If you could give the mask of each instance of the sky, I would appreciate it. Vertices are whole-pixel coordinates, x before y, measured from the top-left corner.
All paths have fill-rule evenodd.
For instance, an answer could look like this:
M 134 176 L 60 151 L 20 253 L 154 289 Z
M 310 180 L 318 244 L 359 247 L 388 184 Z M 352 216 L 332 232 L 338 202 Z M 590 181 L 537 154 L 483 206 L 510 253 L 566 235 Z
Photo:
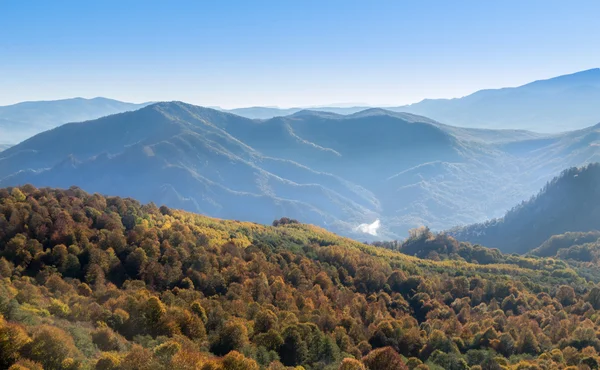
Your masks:
M 600 1 L 511 0 L 493 1 L 470 0 L 452 1 L 407 0 L 403 1 L 354 0 L 202 1 L 107 0 L 95 1 L 0 0 L 0 106 L 30 100 L 50 100 L 77 97 L 93 98 L 99 96 L 133 102 L 179 100 L 198 105 L 223 107 L 270 106 L 288 107 L 351 104 L 385 106 L 409 104 L 428 98 L 460 97 L 481 89 L 520 85 L 535 80 L 600 67 L 600 21 Z

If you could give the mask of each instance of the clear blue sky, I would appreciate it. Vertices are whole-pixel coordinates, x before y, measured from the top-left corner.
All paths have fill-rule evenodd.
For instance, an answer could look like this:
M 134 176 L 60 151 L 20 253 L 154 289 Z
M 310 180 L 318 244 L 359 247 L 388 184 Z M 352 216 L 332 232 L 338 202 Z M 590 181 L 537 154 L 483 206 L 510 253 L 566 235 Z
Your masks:
M 296 106 L 320 105 L 344 102 L 378 105 L 399 105 L 427 98 L 463 96 L 479 89 L 518 85 L 531 81 L 600 66 L 600 1 L 508 0 L 414 1 L 290 0 L 266 1 L 169 1 L 135 0 L 57 1 L 0 0 L 0 105 L 29 100 L 103 96 L 128 101 L 180 100 L 200 105 L 230 107 L 259 105 Z

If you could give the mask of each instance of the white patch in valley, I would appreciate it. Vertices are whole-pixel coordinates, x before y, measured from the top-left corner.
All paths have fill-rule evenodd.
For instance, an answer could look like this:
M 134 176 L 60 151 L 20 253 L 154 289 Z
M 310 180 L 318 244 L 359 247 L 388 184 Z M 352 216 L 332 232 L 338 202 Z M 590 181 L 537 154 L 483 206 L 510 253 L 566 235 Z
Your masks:
M 372 235 L 377 236 L 377 230 L 380 228 L 381 224 L 379 219 L 376 219 L 373 223 L 369 224 L 365 223 L 358 225 L 355 229 L 355 231 L 360 231 L 360 232 Z

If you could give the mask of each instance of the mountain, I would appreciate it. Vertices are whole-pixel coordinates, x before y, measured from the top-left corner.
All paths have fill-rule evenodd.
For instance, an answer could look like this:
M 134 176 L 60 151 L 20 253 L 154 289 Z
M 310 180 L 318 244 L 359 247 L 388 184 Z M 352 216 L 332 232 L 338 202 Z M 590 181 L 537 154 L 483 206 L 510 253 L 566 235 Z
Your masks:
M 50 101 L 38 101 L 24 102 L 7 106 L 0 106 L 0 136 L 3 142 L 15 144 L 24 140 L 36 134 L 69 122 L 77 122 L 100 118 L 109 115 L 138 109 L 150 103 L 136 104 L 98 97 L 93 99 L 76 98 Z
M 266 107 L 251 107 L 228 109 L 219 109 L 224 111 L 245 117 L 255 119 L 268 119 L 292 115 L 299 112 L 308 110 L 333 113 L 343 115 L 347 115 L 356 113 L 373 108 L 371 107 L 365 106 L 321 106 L 317 107 L 306 107 L 288 108 Z
M 597 127 L 559 135 L 543 135 L 517 130 L 486 130 L 451 127 L 422 116 L 373 108 L 349 115 L 306 110 L 268 120 L 253 120 L 217 110 L 176 102 L 163 102 L 133 111 L 81 123 L 70 123 L 35 136 L 0 153 L 0 186 L 28 184 L 68 188 L 74 184 L 88 191 L 132 197 L 218 217 L 268 223 L 283 216 L 319 225 L 341 234 L 364 240 L 401 238 L 411 228 L 426 224 L 436 231 L 474 223 L 503 215 L 509 207 L 527 198 L 563 169 L 595 160 Z
M 453 99 L 427 99 L 419 103 L 391 109 L 423 115 L 453 125 L 464 127 L 478 127 L 512 129 L 524 129 L 541 132 L 557 132 L 583 128 L 600 122 L 600 107 L 597 103 L 600 99 L 600 69 L 589 70 L 530 83 L 519 87 L 483 90 L 461 98 Z
M 537 247 L 554 235 L 570 232 L 584 232 L 600 230 L 600 163 L 596 163 L 578 168 L 570 168 L 548 183 L 536 196 L 512 209 L 503 217 L 479 224 L 472 225 L 450 231 L 449 234 L 458 239 L 499 249 L 507 253 L 526 253 Z M 539 252 L 552 249 L 545 246 L 536 250 Z M 549 252 L 543 252 L 542 255 L 554 255 Z
M 27 186 L 0 190 L 0 369 L 208 369 L 231 370 L 288 369 L 394 370 L 419 369 L 518 369 L 549 368 L 589 368 L 600 361 L 597 351 L 600 323 L 592 319 L 600 308 L 598 274 L 583 278 L 577 265 L 554 259 L 506 255 L 452 240 L 446 236 L 416 233 L 402 245 L 405 251 L 445 248 L 466 258 L 447 261 L 424 259 L 342 238 L 317 227 L 282 219 L 276 227 L 211 218 L 127 199 L 86 193 L 76 187 L 66 190 Z M 482 262 L 466 262 L 476 255 Z M 486 261 L 486 253 L 499 261 Z
M 10 144 L 0 144 L 0 151 L 2 151 L 10 147 L 11 146 L 13 145 Z
M 353 229 L 349 222 L 357 224 L 376 217 L 377 201 L 369 191 L 331 174 L 314 170 L 286 158 L 296 153 L 306 158 L 325 159 L 337 156 L 307 141 L 299 141 L 286 124 L 275 121 L 264 124 L 226 113 L 179 103 L 160 103 L 139 110 L 106 117 L 89 122 L 68 124 L 38 135 L 1 153 L 0 165 L 1 183 L 28 183 L 66 187 L 76 184 L 89 191 L 138 197 L 144 201 L 154 201 L 215 216 L 270 223 L 275 218 L 291 216 L 329 225 L 333 228 Z M 268 155 L 284 152 L 288 154 L 276 158 Z
M 450 99 L 427 99 L 415 104 L 385 108 L 389 111 L 411 113 L 432 118 L 437 121 L 459 127 L 501 129 L 517 129 L 548 133 L 553 133 L 584 128 L 600 122 L 600 107 L 597 103 L 600 99 L 600 68 L 585 71 L 544 80 L 535 81 L 522 86 L 497 89 L 489 89 L 478 91 L 465 97 Z M 303 109 L 299 108 L 284 109 L 261 107 L 232 109 L 230 112 L 251 118 L 265 119 L 293 114 Z M 354 107 L 319 107 L 318 110 L 340 114 L 352 114 L 369 108 L 358 106 Z

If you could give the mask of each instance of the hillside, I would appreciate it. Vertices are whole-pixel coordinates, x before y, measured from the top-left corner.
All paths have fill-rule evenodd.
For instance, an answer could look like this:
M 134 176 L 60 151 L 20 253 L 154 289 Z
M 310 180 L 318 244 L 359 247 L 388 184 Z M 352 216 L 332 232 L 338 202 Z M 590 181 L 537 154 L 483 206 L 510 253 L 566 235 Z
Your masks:
M 94 119 L 113 114 L 139 109 L 148 104 L 133 104 L 105 98 L 84 99 L 80 98 L 49 101 L 30 101 L 7 106 L 0 106 L 0 137 L 2 143 L 16 144 L 36 134 L 69 122 L 79 122 Z
M 600 237 L 600 231 L 593 230 L 595 231 L 581 232 L 567 232 L 563 234 L 554 235 L 548 239 L 538 247 L 532 250 L 530 253 L 537 256 L 544 257 L 549 257 L 558 256 L 563 251 L 578 246 L 597 242 Z
M 593 318 L 600 307 L 600 288 L 582 278 L 562 260 L 525 257 L 505 258 L 504 264 L 425 260 L 336 236 L 316 227 L 281 219 L 277 227 L 215 219 L 122 198 L 88 194 L 74 187 L 66 191 L 28 187 L 0 189 L 0 367 L 15 369 L 184 369 L 293 369 L 294 365 L 309 369 L 417 369 L 519 368 L 531 368 L 535 364 L 550 368 L 597 364 L 600 344 L 594 333 L 600 329 Z M 429 234 L 419 233 L 407 243 L 428 243 Z
M 0 153 L 0 185 L 5 186 L 28 184 L 67 188 L 75 184 L 90 192 L 134 197 L 212 216 L 265 223 L 281 217 L 290 217 L 321 226 L 338 233 L 363 240 L 372 240 L 373 235 L 362 232 L 360 225 L 373 223 L 378 219 L 377 239 L 396 239 L 405 236 L 408 229 L 425 224 L 435 230 L 475 223 L 504 214 L 509 207 L 527 198 L 566 167 L 583 165 L 598 158 L 598 126 L 550 137 L 523 131 L 467 129 L 444 125 L 425 117 L 376 109 L 345 115 L 303 110 L 290 116 L 258 121 L 219 111 L 178 102 L 152 104 L 142 109 L 85 122 L 68 124 L 40 134 Z
M 503 217 L 482 223 L 451 230 L 450 234 L 458 239 L 480 244 L 490 247 L 498 248 L 507 253 L 525 253 L 539 246 L 553 235 L 562 234 L 566 232 L 586 232 L 600 229 L 600 164 L 596 163 L 578 168 L 572 168 L 564 171 L 557 177 L 548 183 L 536 196 L 512 209 Z M 551 256 L 555 254 L 548 252 L 544 255 Z
M 323 226 L 348 235 L 356 235 L 355 228 L 362 223 L 369 223 L 403 207 L 420 208 L 405 198 L 397 198 L 384 210 L 382 202 L 397 193 L 396 184 L 383 180 L 394 175 L 400 170 L 440 159 L 462 161 L 471 153 L 452 136 L 426 118 L 411 115 L 391 114 L 376 110 L 353 116 L 323 116 L 317 112 L 259 122 L 210 109 L 174 102 L 156 104 L 137 111 L 115 115 L 84 123 L 68 124 L 36 136 L 0 154 L 0 183 L 6 185 L 30 183 L 41 186 L 67 187 L 77 185 L 89 191 L 136 197 L 145 202 L 152 201 L 214 216 L 267 223 L 276 218 L 287 216 Z M 414 221 L 404 220 L 387 222 L 381 232 L 391 234 L 413 226 Z M 431 214 L 435 212 L 437 204 L 431 203 Z

